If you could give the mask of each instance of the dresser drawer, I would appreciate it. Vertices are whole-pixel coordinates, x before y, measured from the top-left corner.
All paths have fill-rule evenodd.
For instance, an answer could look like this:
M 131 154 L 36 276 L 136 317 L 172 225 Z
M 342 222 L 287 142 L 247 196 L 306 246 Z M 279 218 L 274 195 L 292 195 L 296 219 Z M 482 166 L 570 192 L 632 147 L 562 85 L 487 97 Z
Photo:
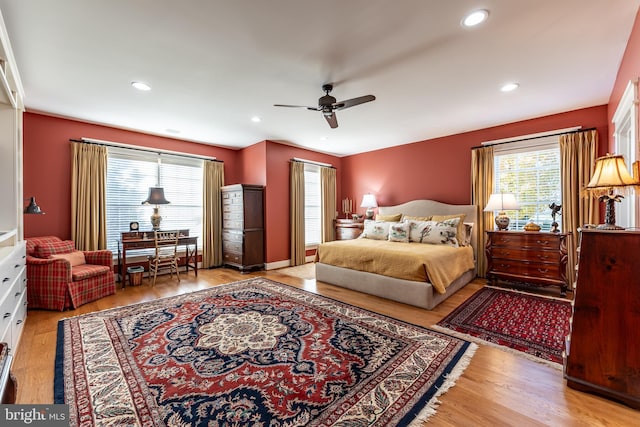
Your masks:
M 558 251 L 548 251 L 535 249 L 529 249 L 517 247 L 494 247 L 492 251 L 492 256 L 494 259 L 525 260 L 539 262 L 559 262 L 560 258 L 560 255 Z
M 222 255 L 225 263 L 237 264 L 242 265 L 243 257 L 241 253 L 232 253 L 226 252 Z
M 540 263 L 524 261 L 500 259 L 494 259 L 492 265 L 491 273 L 500 274 L 506 274 L 522 276 L 533 278 L 560 280 L 561 276 L 560 265 L 557 263 Z
M 508 247 L 532 249 L 559 249 L 560 240 L 558 235 L 549 233 L 529 232 L 516 233 L 510 232 L 496 232 L 491 234 L 491 244 L 495 247 Z

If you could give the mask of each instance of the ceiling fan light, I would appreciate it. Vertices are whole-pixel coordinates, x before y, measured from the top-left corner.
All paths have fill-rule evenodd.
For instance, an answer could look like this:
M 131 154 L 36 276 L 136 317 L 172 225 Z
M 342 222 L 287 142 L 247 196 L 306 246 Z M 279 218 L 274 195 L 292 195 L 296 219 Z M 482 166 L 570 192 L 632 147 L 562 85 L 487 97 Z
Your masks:
M 465 17 L 462 22 L 462 26 L 468 28 L 476 26 L 484 22 L 488 18 L 489 12 L 486 10 L 483 9 L 472 12 Z

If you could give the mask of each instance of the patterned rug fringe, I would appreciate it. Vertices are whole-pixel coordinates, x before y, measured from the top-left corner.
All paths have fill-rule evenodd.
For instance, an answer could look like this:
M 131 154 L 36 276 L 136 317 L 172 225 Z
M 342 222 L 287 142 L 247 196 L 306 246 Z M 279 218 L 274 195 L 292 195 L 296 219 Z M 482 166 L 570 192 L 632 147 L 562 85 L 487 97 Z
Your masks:
M 440 403 L 438 397 L 447 392 L 450 388 L 454 386 L 459 378 L 467 368 L 471 361 L 474 354 L 478 347 L 477 344 L 470 344 L 465 353 L 460 359 L 456 365 L 447 376 L 447 378 L 438 391 L 412 422 L 410 423 L 408 427 L 421 427 L 431 416 L 435 415 Z
M 486 341 L 480 338 L 448 329 L 434 324 L 429 328 L 464 340 L 465 340 L 497 348 L 501 350 L 527 359 L 538 363 L 546 365 L 555 369 L 561 370 L 564 367 L 560 364 L 534 356 L 511 348 L 494 343 Z

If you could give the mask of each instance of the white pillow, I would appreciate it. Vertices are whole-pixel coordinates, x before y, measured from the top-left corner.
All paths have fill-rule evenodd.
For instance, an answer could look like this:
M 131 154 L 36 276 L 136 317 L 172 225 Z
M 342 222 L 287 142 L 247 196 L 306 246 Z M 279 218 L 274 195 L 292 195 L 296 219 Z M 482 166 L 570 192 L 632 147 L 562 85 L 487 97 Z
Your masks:
M 396 223 L 391 223 L 389 230 L 388 240 L 394 242 L 409 242 L 409 222 L 398 222 Z
M 460 220 L 459 218 L 452 218 L 440 222 L 434 221 L 410 221 L 409 238 L 411 242 L 445 245 L 455 247 L 459 247 L 459 245 L 456 237 L 457 227 Z
M 393 223 L 385 221 L 365 220 L 363 232 L 360 237 L 369 239 L 378 240 L 388 240 L 389 232 L 390 227 Z

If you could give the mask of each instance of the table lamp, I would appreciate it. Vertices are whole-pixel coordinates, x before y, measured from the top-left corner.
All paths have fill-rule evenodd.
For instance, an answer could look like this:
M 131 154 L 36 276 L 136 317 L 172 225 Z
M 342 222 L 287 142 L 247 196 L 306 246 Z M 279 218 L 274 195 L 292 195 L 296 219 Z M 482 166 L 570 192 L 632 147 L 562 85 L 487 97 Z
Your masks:
M 160 229 L 160 225 L 162 218 L 159 213 L 159 209 L 158 205 L 163 204 L 169 204 L 170 202 L 165 199 L 164 193 L 164 189 L 161 187 L 149 187 L 149 193 L 148 198 L 141 203 L 144 205 L 157 205 L 153 208 L 154 211 L 150 218 L 152 225 L 154 231 Z
M 619 155 L 607 154 L 606 156 L 596 159 L 595 170 L 593 176 L 583 191 L 599 196 L 599 202 L 606 202 L 605 223 L 597 226 L 598 229 L 609 230 L 621 230 L 625 228 L 615 225 L 615 202 L 619 202 L 625 197 L 619 194 L 614 194 L 614 190 L 626 193 L 640 185 L 640 181 L 629 174 L 623 156 Z
M 373 219 L 374 213 L 373 208 L 379 207 L 378 206 L 376 199 L 374 195 L 370 193 L 366 193 L 363 197 L 360 207 L 362 207 L 366 208 L 365 217 L 365 219 Z
M 489 201 L 484 209 L 485 212 L 491 212 L 498 211 L 498 213 L 495 217 L 495 222 L 499 231 L 507 230 L 510 222 L 509 217 L 505 214 L 505 210 L 517 210 L 519 207 L 515 195 L 511 193 L 495 193 L 490 195 Z
M 30 197 L 28 206 L 25 207 L 23 213 L 26 214 L 44 214 L 44 213 L 36 202 L 34 197 Z

